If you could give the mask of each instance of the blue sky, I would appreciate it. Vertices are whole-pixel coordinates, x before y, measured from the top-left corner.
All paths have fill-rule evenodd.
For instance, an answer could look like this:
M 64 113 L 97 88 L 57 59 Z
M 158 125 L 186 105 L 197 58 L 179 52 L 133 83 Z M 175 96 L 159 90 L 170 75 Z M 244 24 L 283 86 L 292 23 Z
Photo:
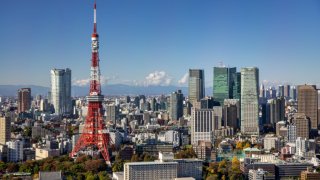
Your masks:
M 164 85 L 170 84 L 183 86 L 187 86 L 184 76 L 190 68 L 200 68 L 205 70 L 207 86 L 212 86 L 213 66 L 218 66 L 221 61 L 226 65 L 238 67 L 257 66 L 260 70 L 260 83 L 264 80 L 281 83 L 286 82 L 295 84 L 308 83 L 319 83 L 320 47 L 320 1 L 280 0 L 267 0 L 263 1 L 251 0 L 141 0 L 97 0 L 97 11 L 98 31 L 100 35 L 100 63 L 103 80 L 113 84 Z M 29 84 L 50 86 L 50 68 L 71 68 L 74 83 L 80 85 L 86 85 L 89 74 L 91 52 L 90 43 L 90 38 L 93 28 L 93 0 L 0 0 L 0 60 L 1 64 L 0 79 L 0 84 Z

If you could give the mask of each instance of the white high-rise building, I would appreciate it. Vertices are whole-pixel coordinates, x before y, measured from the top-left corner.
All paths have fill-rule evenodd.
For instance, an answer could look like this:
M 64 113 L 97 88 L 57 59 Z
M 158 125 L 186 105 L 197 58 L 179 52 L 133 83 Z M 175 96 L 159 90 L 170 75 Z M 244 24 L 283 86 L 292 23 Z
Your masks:
M 6 142 L 6 144 L 8 147 L 8 155 L 7 160 L 10 162 L 15 162 L 22 161 L 23 159 L 23 142 L 19 140 L 14 140 L 16 141 L 10 141 Z
M 124 180 L 139 179 L 139 180 L 164 179 L 173 179 L 177 178 L 178 170 L 178 163 L 176 162 L 132 162 L 128 163 L 124 163 Z
M 174 147 L 178 147 L 180 144 L 180 135 L 178 131 L 172 130 L 168 130 L 170 131 L 166 131 L 165 134 L 165 141 L 173 144 Z
M 308 140 L 304 138 L 298 137 L 297 138 L 295 143 L 296 145 L 296 155 L 303 157 L 306 152 L 307 152 L 308 148 Z
M 258 98 L 259 92 L 258 94 L 259 84 L 259 69 L 255 67 L 252 67 L 248 68 L 242 68 L 241 71 L 241 132 L 245 134 L 256 135 L 260 134 L 259 133 L 259 109 Z
M 211 109 L 200 109 L 192 108 L 191 117 L 191 144 L 198 144 L 199 140 L 212 142 L 213 144 L 213 140 L 214 130 L 221 128 L 222 115 L 221 108 Z
M 51 72 L 51 103 L 53 104 L 54 110 L 54 114 L 60 115 L 66 113 L 71 113 L 72 109 L 71 98 L 71 70 L 67 68 L 68 69 L 52 69 Z
M 273 148 L 277 151 L 281 150 L 280 149 L 280 142 L 278 138 L 279 137 L 272 137 L 266 136 L 264 139 L 264 149 L 269 151 Z
M 288 126 L 288 142 L 292 143 L 296 143 L 295 142 L 297 138 L 297 132 L 296 130 L 297 128 L 295 124 L 291 124 L 289 125 Z
M 251 169 L 249 170 L 248 179 L 251 180 L 262 180 L 266 179 L 265 176 L 267 172 L 262 169 L 254 170 L 255 169 Z

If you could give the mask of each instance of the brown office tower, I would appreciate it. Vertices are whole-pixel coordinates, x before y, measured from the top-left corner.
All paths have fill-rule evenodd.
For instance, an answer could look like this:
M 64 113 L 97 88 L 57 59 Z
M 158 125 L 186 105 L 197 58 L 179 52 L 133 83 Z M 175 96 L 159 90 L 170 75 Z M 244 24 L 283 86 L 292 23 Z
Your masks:
M 298 87 L 298 113 L 303 113 L 308 117 L 310 118 L 311 124 L 311 129 L 316 130 L 317 130 L 318 126 L 318 93 L 315 85 L 301 85 L 299 86 Z
M 309 117 L 308 117 L 303 113 L 297 113 L 295 114 L 294 115 L 292 121 L 294 123 L 292 124 L 296 126 L 296 137 L 300 137 L 304 138 L 309 139 L 310 127 L 310 122 Z
M 22 88 L 18 90 L 18 113 L 24 112 L 30 109 L 31 105 L 31 89 L 29 88 Z
M 6 142 L 10 141 L 11 129 L 11 123 L 9 115 L 1 115 L 0 113 L 0 144 L 6 144 Z

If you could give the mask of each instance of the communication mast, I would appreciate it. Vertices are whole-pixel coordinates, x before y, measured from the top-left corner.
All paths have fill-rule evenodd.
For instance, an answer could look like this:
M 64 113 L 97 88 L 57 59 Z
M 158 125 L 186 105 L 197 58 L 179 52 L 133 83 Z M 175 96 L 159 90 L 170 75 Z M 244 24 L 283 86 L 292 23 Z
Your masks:
M 108 149 L 110 144 L 110 138 L 109 134 L 106 129 L 105 124 L 103 117 L 103 108 L 102 103 L 105 97 L 101 93 L 100 75 L 99 58 L 99 36 L 97 32 L 96 13 L 96 1 L 94 4 L 94 26 L 93 33 L 91 37 L 92 57 L 91 61 L 90 84 L 90 89 L 89 96 L 87 96 L 88 108 L 88 113 L 85 121 L 85 125 L 82 133 L 74 148 L 70 154 L 70 157 L 75 157 L 79 151 L 83 150 L 89 147 L 94 147 L 99 150 L 105 160 L 107 164 L 110 164 L 110 159 Z

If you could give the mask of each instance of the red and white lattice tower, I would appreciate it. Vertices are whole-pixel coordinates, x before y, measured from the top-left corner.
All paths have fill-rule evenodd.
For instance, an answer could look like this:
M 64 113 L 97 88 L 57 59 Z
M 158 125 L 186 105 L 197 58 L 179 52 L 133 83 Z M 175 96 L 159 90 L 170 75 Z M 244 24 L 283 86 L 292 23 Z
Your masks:
M 82 133 L 74 148 L 70 154 L 70 157 L 75 157 L 79 151 L 87 148 L 88 147 L 96 147 L 100 152 L 107 163 L 110 164 L 109 152 L 108 152 L 110 137 L 106 130 L 104 121 L 103 116 L 103 110 L 102 103 L 105 97 L 101 93 L 100 75 L 99 60 L 99 55 L 98 51 L 99 47 L 96 18 L 96 1 L 94 4 L 94 30 L 91 38 L 92 42 L 91 46 L 92 46 L 91 72 L 90 77 L 90 93 L 87 97 L 88 107 L 88 111 L 86 119 L 84 128 Z

